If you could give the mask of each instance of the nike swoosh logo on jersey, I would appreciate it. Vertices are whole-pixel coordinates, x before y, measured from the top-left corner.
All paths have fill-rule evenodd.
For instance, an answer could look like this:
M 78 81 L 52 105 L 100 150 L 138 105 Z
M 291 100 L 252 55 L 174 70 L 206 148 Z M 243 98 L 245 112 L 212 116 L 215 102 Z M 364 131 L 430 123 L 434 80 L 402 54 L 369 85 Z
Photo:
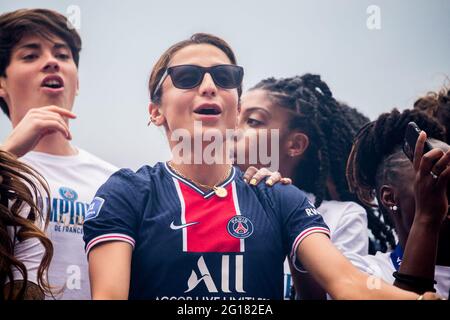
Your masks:
M 175 225 L 173 221 L 172 221 L 170 225 L 170 227 L 172 230 L 176 230 L 185 228 L 193 225 L 198 224 L 198 222 L 193 222 L 185 224 L 177 225 Z

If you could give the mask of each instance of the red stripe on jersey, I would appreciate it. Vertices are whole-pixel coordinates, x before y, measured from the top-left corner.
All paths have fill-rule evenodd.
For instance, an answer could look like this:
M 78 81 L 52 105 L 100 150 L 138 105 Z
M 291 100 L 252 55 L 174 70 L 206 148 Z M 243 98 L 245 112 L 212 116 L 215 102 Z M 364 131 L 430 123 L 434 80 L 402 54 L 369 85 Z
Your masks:
M 196 222 L 198 223 L 185 228 L 187 244 L 187 252 L 240 252 L 240 239 L 234 237 L 228 233 L 227 229 L 228 221 L 233 217 L 237 215 L 233 198 L 232 183 L 228 184 L 225 188 L 228 194 L 224 199 L 214 195 L 206 199 L 199 193 L 180 181 L 179 185 L 185 205 L 185 224 Z

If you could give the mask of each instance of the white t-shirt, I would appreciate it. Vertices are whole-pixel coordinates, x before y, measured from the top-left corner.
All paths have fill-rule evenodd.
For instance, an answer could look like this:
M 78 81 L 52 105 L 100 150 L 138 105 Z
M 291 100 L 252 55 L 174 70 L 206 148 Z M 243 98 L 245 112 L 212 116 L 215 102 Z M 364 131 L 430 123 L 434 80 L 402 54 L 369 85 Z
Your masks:
M 50 220 L 47 233 L 54 246 L 54 254 L 49 270 L 49 284 L 64 291 L 55 298 L 62 299 L 78 300 L 91 298 L 89 283 L 87 259 L 84 251 L 83 230 L 84 217 L 90 203 L 98 189 L 118 168 L 79 148 L 78 154 L 73 156 L 58 156 L 37 152 L 30 152 L 21 159 L 42 174 L 49 184 L 51 197 L 50 202 L 51 207 Z
M 363 256 L 359 255 L 351 255 L 351 261 L 359 270 L 379 278 L 388 283 L 393 284 L 395 280 L 393 274 L 396 270 L 391 258 L 391 252 L 385 253 L 378 252 L 374 255 L 367 255 Z M 442 297 L 447 299 L 449 298 L 450 280 L 450 267 L 441 266 L 437 265 L 435 268 L 435 279 L 437 283 L 435 286 L 436 292 Z M 377 285 L 374 282 L 373 285 Z
M 13 247 L 13 256 L 25 266 L 27 274 L 27 281 L 38 284 L 38 270 L 43 258 L 45 254 L 45 248 L 39 239 L 35 237 L 29 238 L 19 242 L 18 236 L 20 229 L 19 227 L 7 226 L 7 232 L 12 241 Z M 30 212 L 30 208 L 28 204 L 22 202 L 22 206 L 18 211 L 21 217 L 27 219 Z M 22 274 L 18 268 L 12 265 L 11 269 L 13 278 L 12 279 L 14 281 L 23 279 Z M 44 231 L 45 223 L 45 217 L 35 218 L 34 225 L 42 231 Z M 33 181 L 34 181 L 35 185 L 39 190 L 37 191 L 44 194 L 40 184 L 33 176 L 27 177 Z M 13 205 L 13 202 L 8 201 L 8 206 L 10 209 Z M 38 201 L 34 197 L 33 191 L 31 189 L 31 193 L 35 201 Z M 7 278 L 5 284 L 12 280 Z M 26 185 L 29 185 L 25 182 Z
M 365 209 L 355 202 L 345 201 L 324 200 L 319 207 L 318 210 L 330 230 L 332 243 L 349 259 L 354 256 L 364 255 L 368 255 L 369 238 L 368 229 L 367 214 Z M 292 284 L 291 276 L 289 266 L 286 260 L 284 265 L 285 277 L 285 299 L 289 299 L 290 292 L 290 288 Z M 308 194 L 308 197 L 313 204 L 315 200 L 313 194 Z
M 23 263 L 26 269 L 27 273 L 27 277 L 28 281 L 38 284 L 37 277 L 38 279 L 38 270 L 43 258 L 45 253 L 45 249 L 39 239 L 35 237 L 27 239 L 23 241 L 19 241 L 17 238 L 17 234 L 19 229 L 9 226 L 8 225 L 7 230 L 9 235 L 13 242 L 14 257 L 18 260 Z M 13 280 L 21 280 L 24 278 L 18 268 L 12 267 Z M 36 223 L 37 226 L 42 228 L 42 226 Z M 7 284 L 11 279 L 6 279 Z

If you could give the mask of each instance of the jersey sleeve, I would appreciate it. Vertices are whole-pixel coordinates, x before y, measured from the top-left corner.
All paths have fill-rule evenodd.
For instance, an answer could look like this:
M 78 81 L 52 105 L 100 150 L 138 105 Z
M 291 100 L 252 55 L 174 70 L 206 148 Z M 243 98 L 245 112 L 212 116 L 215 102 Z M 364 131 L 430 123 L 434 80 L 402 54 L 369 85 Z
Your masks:
M 303 240 L 312 234 L 317 233 L 322 233 L 330 237 L 330 231 L 320 214 L 312 203 L 308 199 L 305 193 L 294 186 L 275 185 L 273 191 L 274 200 L 277 208 L 282 220 L 283 226 L 283 236 L 289 250 L 289 256 L 295 268 L 301 272 L 306 272 L 301 265 L 297 258 L 297 249 Z
M 98 244 L 111 241 L 120 241 L 128 243 L 134 248 L 138 234 L 142 211 L 142 195 L 146 193 L 145 189 L 149 187 L 150 183 L 142 183 L 142 179 L 129 169 L 122 169 L 111 176 L 98 190 L 87 211 L 83 228 L 86 254 L 89 255 L 90 250 Z

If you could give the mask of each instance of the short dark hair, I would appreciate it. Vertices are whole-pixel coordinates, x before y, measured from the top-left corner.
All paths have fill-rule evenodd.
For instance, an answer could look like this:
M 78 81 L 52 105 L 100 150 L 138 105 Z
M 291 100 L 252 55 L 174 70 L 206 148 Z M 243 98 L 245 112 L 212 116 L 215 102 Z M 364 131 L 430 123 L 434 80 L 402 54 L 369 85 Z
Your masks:
M 154 66 L 151 73 L 148 87 L 149 87 L 150 96 L 153 103 L 159 104 L 161 101 L 162 89 L 157 90 L 159 92 L 155 92 L 157 85 L 167 68 L 170 61 L 176 52 L 188 46 L 198 44 L 209 44 L 216 47 L 225 53 L 230 60 L 232 64 L 236 65 L 237 61 L 234 52 L 226 41 L 214 35 L 203 33 L 195 33 L 188 39 L 179 42 L 173 45 L 163 53 Z M 238 96 L 240 97 L 242 93 L 242 86 L 239 86 L 238 91 Z
M 10 62 L 12 51 L 25 35 L 33 34 L 48 38 L 53 35 L 59 37 L 67 43 L 72 53 L 73 59 L 77 67 L 79 63 L 79 55 L 82 43 L 79 35 L 74 28 L 69 28 L 67 18 L 58 12 L 46 9 L 21 9 L 0 15 L 0 76 L 6 77 L 6 70 Z M 9 117 L 9 110 L 5 100 L 0 97 L 0 106 L 4 113 Z

